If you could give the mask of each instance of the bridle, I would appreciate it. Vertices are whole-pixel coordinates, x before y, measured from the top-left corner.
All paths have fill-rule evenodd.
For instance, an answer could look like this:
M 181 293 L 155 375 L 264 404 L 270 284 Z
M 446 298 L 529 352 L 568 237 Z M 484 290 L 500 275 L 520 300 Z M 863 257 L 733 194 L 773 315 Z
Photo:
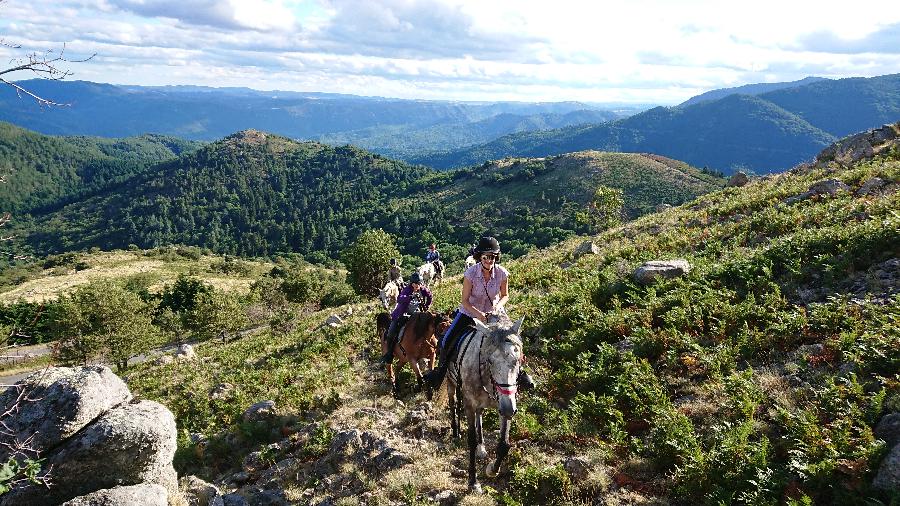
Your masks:
M 489 358 L 485 361 L 481 361 L 481 354 L 483 347 L 484 336 L 482 333 L 482 342 L 479 348 L 480 380 L 482 389 L 490 395 L 494 400 L 499 400 L 499 394 L 510 396 L 516 395 L 518 388 L 518 382 L 514 383 L 500 383 L 495 380 L 493 374 L 493 361 Z M 484 366 L 487 366 L 487 370 L 492 388 L 489 392 L 485 386 L 484 381 Z M 521 363 L 525 361 L 524 356 L 517 360 Z

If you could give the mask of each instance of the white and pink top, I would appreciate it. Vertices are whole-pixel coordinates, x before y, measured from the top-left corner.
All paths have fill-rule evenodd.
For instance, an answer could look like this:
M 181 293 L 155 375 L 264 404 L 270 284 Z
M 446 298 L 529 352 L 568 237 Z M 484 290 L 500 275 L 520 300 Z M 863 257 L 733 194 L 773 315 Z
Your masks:
M 503 281 L 508 279 L 509 273 L 505 268 L 499 265 L 493 265 L 490 274 L 489 278 L 485 279 L 480 261 L 466 269 L 464 277 L 470 280 L 472 287 L 469 299 L 469 303 L 478 310 L 486 313 L 494 309 L 494 304 L 500 299 L 500 288 Z M 464 307 L 460 307 L 460 312 L 469 316 L 477 319 L 478 315 L 470 314 Z

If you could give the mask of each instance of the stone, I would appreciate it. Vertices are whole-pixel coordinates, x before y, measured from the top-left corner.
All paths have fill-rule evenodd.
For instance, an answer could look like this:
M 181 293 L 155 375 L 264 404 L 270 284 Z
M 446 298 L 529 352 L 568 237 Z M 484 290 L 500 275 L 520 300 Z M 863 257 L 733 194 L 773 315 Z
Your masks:
M 900 444 L 896 444 L 884 459 L 873 482 L 873 487 L 885 490 L 900 490 Z
M 849 191 L 850 187 L 841 181 L 833 178 L 816 182 L 810 186 L 809 191 L 812 195 L 834 195 L 840 192 Z
M 740 187 L 744 186 L 749 183 L 749 178 L 746 173 L 739 171 L 730 177 L 727 186 L 732 187 Z
M 74 498 L 62 504 L 61 506 L 168 506 L 167 489 L 159 484 L 137 484 L 139 485 L 121 486 L 100 490 Z
M 587 254 L 595 255 L 600 253 L 600 248 L 592 241 L 585 241 L 579 245 L 573 253 L 574 257 L 577 258 Z
M 256 422 L 269 420 L 275 416 L 276 403 L 272 400 L 265 400 L 256 403 L 247 408 L 244 412 L 242 417 L 245 422 Z
M 332 314 L 326 319 L 325 324 L 326 325 L 334 327 L 334 326 L 338 326 L 343 323 L 343 319 L 338 315 L 336 314 Z
M 673 278 L 682 276 L 690 272 L 691 266 L 687 260 L 679 259 L 666 261 L 659 260 L 646 262 L 634 272 L 634 279 L 639 283 L 645 285 L 651 284 L 659 278 Z
M 662 212 L 666 211 L 673 208 L 673 206 L 669 204 L 663 203 L 659 204 L 655 207 L 655 212 L 659 213 Z
M 589 475 L 591 468 L 590 462 L 585 457 L 573 457 L 566 459 L 563 466 L 565 470 L 573 480 L 573 482 L 577 482 L 584 481 Z
M 34 506 L 55 505 L 78 496 L 118 485 L 134 485 L 144 483 L 163 485 L 171 495 L 177 494 L 177 476 L 172 464 L 177 442 L 177 431 L 174 417 L 168 409 L 155 402 L 146 400 L 117 407 L 105 413 L 47 454 L 43 455 L 45 469 L 52 469 L 53 486 L 49 488 L 32 484 L 10 491 L 2 497 L 2 505 L 27 504 Z
M 886 181 L 878 177 L 874 177 L 865 181 L 861 186 L 855 193 L 856 196 L 867 196 L 883 188 L 887 185 Z
M 192 345 L 188 344 L 181 344 L 175 354 L 175 359 L 181 361 L 190 361 L 196 359 L 196 353 Z
M 279 489 L 271 489 L 255 488 L 255 487 L 248 490 L 242 490 L 247 502 L 254 506 L 288 506 L 289 502 L 285 496 L 284 491 Z
M 900 444 L 900 413 L 895 412 L 883 416 L 877 425 L 874 431 L 874 435 L 878 438 L 885 441 L 890 446 Z
M 179 485 L 183 496 L 187 502 L 188 506 L 210 506 L 220 494 L 218 489 L 213 485 L 195 476 L 191 475 L 183 477 L 179 480 Z
M 89 366 L 76 368 L 52 367 L 29 376 L 0 394 L 0 409 L 6 412 L 12 409 L 21 393 L 26 393 L 30 401 L 20 402 L 15 416 L 6 418 L 4 432 L 13 434 L 21 442 L 33 436 L 31 447 L 40 452 L 56 446 L 80 430 L 107 410 L 131 400 L 132 396 L 126 384 L 106 366 Z M 9 456 L 9 448 L 0 444 L 0 461 L 5 462 Z

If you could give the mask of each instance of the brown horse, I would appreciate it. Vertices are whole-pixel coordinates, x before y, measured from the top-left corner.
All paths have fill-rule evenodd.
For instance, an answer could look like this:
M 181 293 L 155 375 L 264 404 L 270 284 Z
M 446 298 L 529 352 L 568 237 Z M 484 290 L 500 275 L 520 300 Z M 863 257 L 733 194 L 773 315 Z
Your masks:
M 449 326 L 449 321 L 445 315 L 428 312 L 419 312 L 413 314 L 401 330 L 401 335 L 394 352 L 394 359 L 398 364 L 396 370 L 402 368 L 404 364 L 409 363 L 414 372 L 419 389 L 423 389 L 421 361 L 427 358 L 429 369 L 434 367 L 437 340 L 436 333 L 444 332 Z M 390 315 L 386 313 L 381 313 L 376 316 L 377 330 L 381 344 L 382 354 L 387 352 L 386 332 L 390 324 Z M 387 372 L 395 396 L 399 390 L 396 382 L 394 365 L 393 360 L 387 367 Z

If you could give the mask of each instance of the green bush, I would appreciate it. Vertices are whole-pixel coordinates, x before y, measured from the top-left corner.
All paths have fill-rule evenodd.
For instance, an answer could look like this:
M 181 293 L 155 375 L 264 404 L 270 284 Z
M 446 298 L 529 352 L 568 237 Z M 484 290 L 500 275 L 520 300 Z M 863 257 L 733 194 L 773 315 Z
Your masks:
M 387 270 L 390 258 L 396 258 L 400 255 L 392 237 L 381 229 L 365 231 L 351 246 L 342 252 L 341 259 L 348 271 L 348 280 L 359 295 L 376 295 L 378 291 L 387 281 Z

